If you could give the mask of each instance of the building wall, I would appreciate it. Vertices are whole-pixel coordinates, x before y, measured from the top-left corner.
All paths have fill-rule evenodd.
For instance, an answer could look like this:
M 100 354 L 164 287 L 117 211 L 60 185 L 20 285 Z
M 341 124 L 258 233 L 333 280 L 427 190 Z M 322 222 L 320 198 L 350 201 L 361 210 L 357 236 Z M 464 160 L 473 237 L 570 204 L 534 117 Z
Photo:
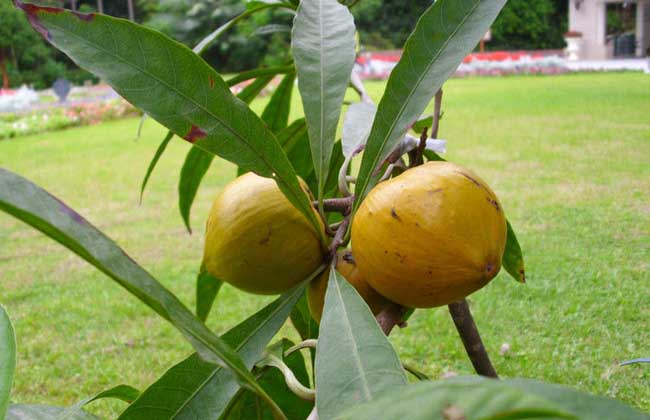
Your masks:
M 582 33 L 582 45 L 580 59 L 597 60 L 612 58 L 613 54 L 613 43 L 606 44 L 606 3 L 622 2 L 622 0 L 569 0 L 569 30 Z M 638 46 L 636 54 L 643 57 L 650 46 L 650 0 L 637 0 L 637 16 L 636 29 Z M 581 3 L 579 9 L 575 8 L 577 3 Z
M 637 53 L 640 56 L 650 56 L 650 1 L 646 1 L 646 2 L 638 5 L 637 14 L 637 32 L 638 40 L 641 41 Z
M 605 44 L 605 19 L 604 2 L 600 0 L 569 0 L 569 30 L 582 33 L 582 44 L 580 58 L 593 60 L 604 59 L 607 57 L 607 50 Z M 575 8 L 578 3 L 580 4 L 579 8 Z

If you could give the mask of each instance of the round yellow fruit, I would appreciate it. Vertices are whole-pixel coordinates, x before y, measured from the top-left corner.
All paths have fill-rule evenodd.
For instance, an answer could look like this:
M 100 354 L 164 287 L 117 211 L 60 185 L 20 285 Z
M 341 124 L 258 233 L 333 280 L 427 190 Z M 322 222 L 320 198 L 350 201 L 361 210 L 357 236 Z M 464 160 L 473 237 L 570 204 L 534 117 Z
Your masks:
M 337 253 L 336 269 L 357 291 L 368 305 L 375 316 L 379 313 L 391 303 L 389 300 L 382 296 L 369 285 L 360 273 L 350 252 L 341 252 Z M 307 292 L 308 304 L 311 315 L 318 322 L 320 322 L 324 306 L 324 302 L 329 276 L 329 270 L 325 270 L 319 277 L 311 282 Z
M 305 217 L 285 197 L 273 179 L 262 177 L 252 173 L 248 173 L 229 183 L 214 201 L 207 223 L 204 253 L 204 265 L 210 274 L 242 290 L 257 294 L 275 294 L 282 293 L 306 278 L 324 261 L 319 234 Z
M 398 176 L 378 185 L 370 192 L 357 211 L 352 224 L 352 248 L 358 268 L 370 285 L 385 297 L 404 306 L 424 308 L 445 305 L 461 299 L 486 285 L 499 272 L 505 247 L 507 227 L 503 209 L 496 195 L 483 180 L 470 170 L 448 162 L 430 162 L 409 170 Z

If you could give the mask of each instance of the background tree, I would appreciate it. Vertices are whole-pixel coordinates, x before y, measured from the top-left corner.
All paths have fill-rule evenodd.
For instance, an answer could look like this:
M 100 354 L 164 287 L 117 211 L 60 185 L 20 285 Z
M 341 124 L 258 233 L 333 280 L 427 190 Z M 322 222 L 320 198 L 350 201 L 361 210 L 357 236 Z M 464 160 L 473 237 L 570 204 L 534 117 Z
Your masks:
M 492 27 L 492 41 L 486 46 L 491 49 L 555 49 L 564 47 L 563 35 L 567 27 L 567 2 L 558 0 L 540 0 L 532 2 L 524 0 L 509 0 Z
M 46 45 L 38 33 L 32 29 L 24 15 L 14 8 L 11 2 L 2 1 L 0 5 L 0 57 L 0 71 L 2 75 L 2 88 L 17 87 L 23 83 L 33 83 L 36 88 L 49 87 L 53 81 L 64 73 L 65 65 L 61 62 L 57 62 L 55 58 L 56 53 Z

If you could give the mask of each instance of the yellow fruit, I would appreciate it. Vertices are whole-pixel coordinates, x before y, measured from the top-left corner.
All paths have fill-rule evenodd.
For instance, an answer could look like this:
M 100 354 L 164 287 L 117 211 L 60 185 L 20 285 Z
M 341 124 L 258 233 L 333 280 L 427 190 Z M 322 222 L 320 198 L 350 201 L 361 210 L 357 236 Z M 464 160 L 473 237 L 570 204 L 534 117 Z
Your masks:
M 375 316 L 392 302 L 375 291 L 365 280 L 356 265 L 351 252 L 337 252 L 336 269 L 357 291 L 368 305 Z M 307 292 L 308 305 L 312 316 L 317 322 L 320 322 L 324 306 L 324 302 L 329 276 L 329 269 L 323 272 L 319 277 L 311 282 Z
M 354 217 L 352 228 L 352 248 L 358 268 L 370 285 L 388 299 L 408 307 L 436 307 L 457 301 L 486 285 L 499 272 L 506 242 L 506 222 L 503 210 L 495 194 L 485 182 L 470 170 L 448 162 L 430 162 L 424 165 L 411 169 L 388 181 L 379 184 L 369 193 Z
M 323 262 L 323 254 L 318 233 L 309 222 L 285 197 L 273 179 L 261 177 L 252 173 L 248 173 L 229 183 L 214 201 L 207 224 L 204 254 L 204 265 L 210 274 L 242 290 L 258 294 L 276 294 L 284 292 L 309 276 Z

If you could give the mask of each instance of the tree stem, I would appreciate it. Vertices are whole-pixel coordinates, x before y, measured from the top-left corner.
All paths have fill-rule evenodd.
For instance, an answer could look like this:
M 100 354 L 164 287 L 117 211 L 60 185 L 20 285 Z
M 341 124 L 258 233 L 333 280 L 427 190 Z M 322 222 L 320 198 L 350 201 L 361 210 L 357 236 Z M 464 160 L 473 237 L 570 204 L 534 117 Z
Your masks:
M 467 300 L 462 300 L 448 305 L 449 311 L 469 357 L 476 372 L 480 375 L 494 378 L 498 378 L 497 373 L 491 362 L 471 313 Z

